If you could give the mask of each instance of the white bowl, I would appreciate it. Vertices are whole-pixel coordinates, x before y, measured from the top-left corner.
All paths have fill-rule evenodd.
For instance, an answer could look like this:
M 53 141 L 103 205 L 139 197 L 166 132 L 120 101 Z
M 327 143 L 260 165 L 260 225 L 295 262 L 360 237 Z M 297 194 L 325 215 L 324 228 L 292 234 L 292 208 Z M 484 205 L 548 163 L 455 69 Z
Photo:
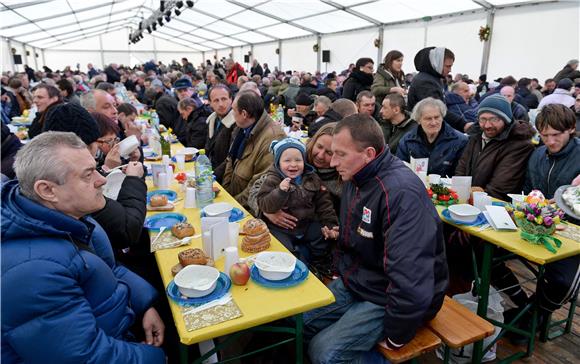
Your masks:
M 525 202 L 526 195 L 518 194 L 507 194 L 511 199 L 512 205 L 513 205 Z
M 261 276 L 266 279 L 275 281 L 282 280 L 290 276 L 295 269 L 296 261 L 296 257 L 289 253 L 281 252 L 261 252 L 255 256 L 255 264 L 258 269 Z
M 185 160 L 188 161 L 192 160 L 199 151 L 197 148 L 190 147 L 186 147 L 176 152 L 176 154 L 183 155 L 185 156 Z
M 225 217 L 229 218 L 231 214 L 233 207 L 231 204 L 223 202 L 218 202 L 220 203 L 214 203 L 206 206 L 204 209 L 205 212 L 208 217 Z
M 203 265 L 188 265 L 178 272 L 174 279 L 174 281 L 182 295 L 189 297 L 202 297 L 208 295 L 213 292 L 216 287 L 217 281 L 221 273 L 216 268 Z
M 137 139 L 135 135 L 132 135 L 122 140 L 119 144 L 119 150 L 121 157 L 126 158 L 136 149 L 139 147 L 140 143 L 138 139 Z
M 475 221 L 481 212 L 481 210 L 471 205 L 467 204 L 458 204 L 456 205 L 451 205 L 448 209 L 450 213 L 452 218 L 457 221 L 462 222 L 470 223 Z

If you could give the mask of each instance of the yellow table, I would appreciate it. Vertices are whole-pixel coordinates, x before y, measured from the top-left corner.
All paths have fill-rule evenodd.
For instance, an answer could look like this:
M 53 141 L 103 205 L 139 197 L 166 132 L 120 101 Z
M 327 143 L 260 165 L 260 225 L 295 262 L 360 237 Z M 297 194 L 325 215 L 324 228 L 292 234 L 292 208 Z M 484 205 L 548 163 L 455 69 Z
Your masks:
M 179 306 L 169 299 L 170 305 L 181 343 L 188 345 L 229 334 L 302 313 L 334 302 L 334 295 L 311 272 L 305 282 L 294 287 L 283 289 L 270 289 L 257 285 L 251 280 L 244 286 L 232 285 L 231 293 L 235 302 L 243 313 L 242 317 L 204 328 L 189 332 L 185 329 L 185 324 Z M 155 255 L 160 273 L 165 286 L 169 284 L 172 279 L 171 268 L 178 263 L 178 252 L 193 247 L 202 248 L 201 238 L 197 238 L 188 246 L 157 251 Z M 183 209 L 183 200 L 176 202 L 176 208 L 172 211 L 184 214 L 196 230 L 196 234 L 201 232 L 200 209 Z M 214 202 L 227 202 L 244 211 L 245 217 L 240 224 L 252 216 L 244 209 L 220 186 L 221 190 Z M 287 251 L 283 245 L 272 236 L 271 251 Z M 175 183 L 170 188 L 178 193 L 179 198 L 183 197 L 179 184 Z M 216 268 L 223 271 L 224 257 L 216 260 Z M 239 238 L 238 245 L 240 257 L 245 257 L 251 255 L 241 251 Z M 149 177 L 147 183 L 149 190 L 155 190 Z M 186 170 L 193 169 L 193 163 L 186 163 Z M 181 148 L 179 144 L 173 144 L 173 152 Z M 159 212 L 149 212 L 147 216 L 153 215 Z M 301 352 L 301 343 L 297 343 L 300 347 Z
M 525 312 L 531 309 L 533 314 L 533 319 L 531 332 L 525 332 L 529 339 L 527 351 L 514 354 L 510 357 L 503 360 L 508 362 L 533 354 L 537 316 L 537 301 L 538 295 L 536 295 L 536 302 L 527 305 L 517 317 L 510 323 L 504 324 L 487 318 L 488 300 L 491 276 L 491 269 L 494 258 L 494 247 L 502 248 L 528 261 L 538 264 L 537 282 L 542 280 L 544 272 L 544 265 L 580 254 L 580 243 L 561 236 L 557 237 L 563 243 L 556 253 L 551 253 L 542 245 L 531 244 L 520 237 L 520 231 L 496 231 L 492 229 L 481 230 L 477 227 L 454 224 L 443 217 L 442 213 L 445 207 L 437 206 L 437 211 L 443 221 L 469 234 L 480 238 L 485 242 L 484 247 L 479 280 L 476 278 L 476 286 L 479 286 L 478 293 L 479 298 L 477 314 L 489 320 L 495 325 L 507 330 L 513 331 L 513 326 Z M 475 343 L 473 353 L 473 363 L 480 363 L 484 352 L 490 349 L 493 344 L 502 336 L 500 335 L 484 350 L 482 341 Z M 501 260 L 505 260 L 509 257 L 502 257 Z

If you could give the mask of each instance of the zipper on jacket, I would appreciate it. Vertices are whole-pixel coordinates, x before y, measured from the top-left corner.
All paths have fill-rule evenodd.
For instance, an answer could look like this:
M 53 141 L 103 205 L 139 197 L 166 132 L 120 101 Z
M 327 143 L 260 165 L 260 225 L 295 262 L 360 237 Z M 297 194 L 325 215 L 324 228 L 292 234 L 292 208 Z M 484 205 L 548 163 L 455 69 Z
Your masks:
M 548 174 L 547 181 L 547 191 L 550 191 L 550 180 L 551 174 L 556 162 L 556 160 L 553 161 L 555 162 L 553 162 Z

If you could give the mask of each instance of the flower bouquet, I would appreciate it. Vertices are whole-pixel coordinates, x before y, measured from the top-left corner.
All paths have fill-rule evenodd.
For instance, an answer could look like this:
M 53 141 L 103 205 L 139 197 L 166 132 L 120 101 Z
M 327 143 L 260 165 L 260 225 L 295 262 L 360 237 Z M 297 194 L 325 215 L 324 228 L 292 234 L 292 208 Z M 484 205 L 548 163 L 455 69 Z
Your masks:
M 455 191 L 440 184 L 432 184 L 427 190 L 429 196 L 432 200 L 433 203 L 437 205 L 448 206 L 458 203 L 458 196 Z
M 562 210 L 553 207 L 549 205 L 540 191 L 534 190 L 526 198 L 524 202 L 514 206 L 514 216 L 516 223 L 521 231 L 520 236 L 525 240 L 534 244 L 543 245 L 552 253 L 556 253 L 556 249 L 562 245 L 560 240 L 552 236 L 555 231 L 557 225 L 564 214 Z

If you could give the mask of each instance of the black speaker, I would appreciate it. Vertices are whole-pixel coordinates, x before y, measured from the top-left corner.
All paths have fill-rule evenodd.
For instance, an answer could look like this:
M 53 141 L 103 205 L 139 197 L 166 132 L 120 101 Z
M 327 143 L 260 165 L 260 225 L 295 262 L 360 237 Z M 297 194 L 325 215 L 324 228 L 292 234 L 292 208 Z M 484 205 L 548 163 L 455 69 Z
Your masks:
M 248 55 L 244 55 L 244 63 L 249 63 L 250 61 L 250 56 Z
M 323 50 L 322 53 L 322 62 L 328 63 L 329 61 L 330 63 L 330 50 Z
M 14 63 L 15 64 L 22 64 L 22 56 L 20 55 L 15 55 L 17 54 L 13 55 Z

